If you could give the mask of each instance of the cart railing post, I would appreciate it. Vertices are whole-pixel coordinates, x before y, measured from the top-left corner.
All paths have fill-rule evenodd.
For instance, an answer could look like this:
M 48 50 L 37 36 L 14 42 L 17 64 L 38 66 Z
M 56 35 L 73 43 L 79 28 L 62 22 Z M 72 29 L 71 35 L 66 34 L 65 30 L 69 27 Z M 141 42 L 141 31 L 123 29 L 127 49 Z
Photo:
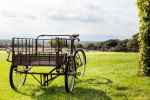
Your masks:
M 14 51 L 15 45 L 15 38 L 12 38 L 12 65 L 14 65 L 14 64 L 13 60 L 14 61 L 15 49 Z
M 37 49 L 38 45 L 37 47 L 38 43 L 38 39 L 35 39 L 35 53 L 37 56 Z
M 14 55 L 14 39 L 16 38 L 12 38 L 12 52 Z
M 71 39 L 71 54 L 73 54 L 74 44 L 74 39 Z

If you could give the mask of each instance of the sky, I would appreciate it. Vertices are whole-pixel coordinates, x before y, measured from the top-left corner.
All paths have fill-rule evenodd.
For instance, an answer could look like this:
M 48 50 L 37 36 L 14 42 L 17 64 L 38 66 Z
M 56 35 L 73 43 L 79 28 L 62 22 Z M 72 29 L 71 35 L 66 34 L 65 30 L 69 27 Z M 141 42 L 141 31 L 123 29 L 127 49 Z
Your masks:
M 13 37 L 36 37 L 37 35 L 44 34 L 68 34 L 79 33 L 80 35 L 81 40 L 86 41 L 98 41 L 110 39 L 122 39 L 131 38 L 133 34 L 137 33 L 138 31 L 138 20 L 136 8 L 136 0 L 0 0 L 0 39 L 9 39 Z

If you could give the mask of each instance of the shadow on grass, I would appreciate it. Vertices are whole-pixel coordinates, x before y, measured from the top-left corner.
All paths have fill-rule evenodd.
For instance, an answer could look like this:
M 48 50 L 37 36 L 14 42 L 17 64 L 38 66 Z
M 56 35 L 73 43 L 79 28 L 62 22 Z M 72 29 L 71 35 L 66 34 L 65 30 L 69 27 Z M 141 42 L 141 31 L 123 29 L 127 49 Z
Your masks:
M 90 88 L 88 86 L 99 85 L 101 84 L 105 84 L 107 85 L 112 84 L 112 81 L 109 79 L 102 77 L 97 79 L 91 78 L 83 80 L 79 80 L 77 81 L 77 85 L 82 84 L 82 83 L 86 85 L 89 85 L 85 88 L 81 87 L 75 87 L 75 88 L 72 93 L 66 93 L 65 89 L 63 88 L 65 87 L 59 86 L 42 87 L 35 87 L 28 85 L 26 89 L 21 90 L 17 91 L 19 93 L 23 95 L 29 96 L 34 100 L 51 100 L 49 99 L 54 100 L 112 100 L 111 97 L 110 97 L 103 91 L 99 89 Z
M 111 97 L 108 96 L 104 91 L 97 89 L 90 88 L 86 88 L 76 87 L 72 93 L 67 93 L 64 88 L 65 87 L 50 86 L 52 87 L 46 87 L 48 88 L 42 87 L 41 87 L 34 89 L 30 89 L 29 87 L 27 91 L 27 89 L 23 91 L 16 91 L 19 93 L 23 95 L 29 96 L 34 100 L 112 100 Z
M 114 96 L 118 98 L 122 98 L 122 100 L 128 100 L 127 93 L 127 92 L 129 88 L 130 87 L 124 86 L 116 85 L 118 86 L 114 86 L 117 91 L 118 92 L 114 92 L 113 95 Z
M 116 90 L 121 91 L 125 91 L 129 89 L 127 86 L 118 86 L 117 85 Z
M 126 94 L 127 93 L 122 92 L 118 92 L 112 95 L 116 97 L 116 98 L 120 98 L 122 100 L 128 100 L 128 98 Z
M 78 87 L 74 89 L 73 93 L 67 93 L 64 91 L 64 87 L 52 87 L 48 88 L 42 88 L 34 93 L 37 93 L 33 96 L 32 97 L 33 99 L 40 100 L 51 100 L 49 99 L 54 100 L 112 100 L 104 91 L 100 90 L 93 89 L 89 88 L 80 88 Z
M 81 83 L 87 83 L 93 85 L 97 85 L 104 84 L 108 85 L 113 83 L 112 80 L 109 79 L 104 77 L 100 77 L 96 78 L 92 78 L 84 80 L 79 80 L 76 82 L 80 84 Z

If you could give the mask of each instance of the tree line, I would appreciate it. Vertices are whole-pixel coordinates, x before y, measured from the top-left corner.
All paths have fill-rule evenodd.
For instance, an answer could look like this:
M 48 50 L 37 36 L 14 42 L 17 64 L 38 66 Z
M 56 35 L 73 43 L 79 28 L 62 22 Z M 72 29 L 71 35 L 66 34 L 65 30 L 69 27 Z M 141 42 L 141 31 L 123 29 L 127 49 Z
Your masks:
M 87 50 L 93 50 L 106 51 L 121 52 L 138 52 L 139 48 L 138 39 L 138 34 L 134 34 L 136 35 L 133 35 L 131 39 L 126 39 L 122 40 L 116 39 L 112 39 L 100 42 L 90 42 L 80 43 L 78 46 L 78 47 L 83 48 Z
M 131 39 L 126 39 L 122 40 L 116 39 L 112 39 L 104 41 L 90 42 L 82 42 L 76 46 L 80 47 L 78 48 L 83 48 L 87 50 L 91 50 L 106 51 L 121 52 L 138 52 L 139 47 L 138 42 L 138 34 L 134 34 L 136 35 L 133 35 Z M 0 40 L 0 48 L 7 48 L 11 46 L 11 40 Z

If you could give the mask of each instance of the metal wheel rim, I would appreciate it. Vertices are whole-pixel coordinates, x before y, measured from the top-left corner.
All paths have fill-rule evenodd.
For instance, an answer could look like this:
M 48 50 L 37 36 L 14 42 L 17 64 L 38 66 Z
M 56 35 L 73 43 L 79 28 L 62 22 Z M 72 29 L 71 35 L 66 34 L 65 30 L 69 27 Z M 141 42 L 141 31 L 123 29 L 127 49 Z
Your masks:
M 13 84 L 16 89 L 20 89 L 25 83 L 27 74 L 18 72 L 16 71 L 24 71 L 25 70 L 25 66 L 21 66 L 23 69 L 19 69 L 20 66 L 17 66 L 18 67 L 14 67 L 12 71 L 13 71 L 12 74 L 12 78 Z
M 84 76 L 85 72 L 85 60 L 83 55 L 81 51 L 80 54 L 78 51 L 77 54 L 75 56 L 75 62 L 76 66 L 77 76 L 78 78 L 82 78 Z
M 75 81 L 75 67 L 73 62 L 71 66 L 69 66 L 68 71 L 69 71 L 68 76 L 68 87 L 70 90 L 71 92 L 73 90 Z

